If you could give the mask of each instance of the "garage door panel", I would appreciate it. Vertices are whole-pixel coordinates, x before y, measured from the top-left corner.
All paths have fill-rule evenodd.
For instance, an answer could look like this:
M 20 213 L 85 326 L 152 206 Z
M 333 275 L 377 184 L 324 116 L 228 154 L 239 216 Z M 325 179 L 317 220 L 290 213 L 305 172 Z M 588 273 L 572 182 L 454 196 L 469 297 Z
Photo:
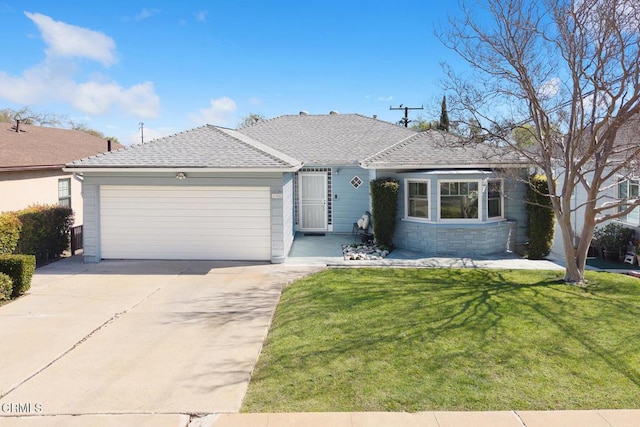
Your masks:
M 100 198 L 102 258 L 145 259 L 224 259 L 269 260 L 271 248 L 270 217 L 270 193 L 267 187 L 190 187 L 102 186 Z

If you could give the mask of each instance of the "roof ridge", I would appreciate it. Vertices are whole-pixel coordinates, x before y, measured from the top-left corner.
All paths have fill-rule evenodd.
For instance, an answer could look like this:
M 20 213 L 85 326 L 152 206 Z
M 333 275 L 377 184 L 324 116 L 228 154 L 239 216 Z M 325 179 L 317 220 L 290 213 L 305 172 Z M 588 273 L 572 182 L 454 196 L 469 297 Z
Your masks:
M 292 157 L 273 148 L 254 139 L 249 136 L 244 134 L 238 130 L 210 125 L 206 125 L 227 137 L 231 138 L 251 148 L 259 151 L 270 156 L 271 157 L 276 160 L 281 161 L 295 167 L 303 165 L 301 161 Z M 242 139 L 233 134 L 236 133 L 242 136 Z
M 400 147 L 402 144 L 406 144 L 413 139 L 419 136 L 420 132 L 414 132 L 414 133 L 399 141 L 367 157 L 359 162 L 360 165 L 366 164 L 369 161 Z

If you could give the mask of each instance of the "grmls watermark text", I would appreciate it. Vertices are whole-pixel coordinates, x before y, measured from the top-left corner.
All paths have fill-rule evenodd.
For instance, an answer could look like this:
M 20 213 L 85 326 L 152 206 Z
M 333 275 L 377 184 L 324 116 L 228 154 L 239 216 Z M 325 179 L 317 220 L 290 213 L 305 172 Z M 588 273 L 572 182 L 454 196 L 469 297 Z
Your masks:
M 6 414 L 17 414 L 40 413 L 43 409 L 43 405 L 40 403 L 11 403 L 7 402 L 0 405 L 0 412 Z

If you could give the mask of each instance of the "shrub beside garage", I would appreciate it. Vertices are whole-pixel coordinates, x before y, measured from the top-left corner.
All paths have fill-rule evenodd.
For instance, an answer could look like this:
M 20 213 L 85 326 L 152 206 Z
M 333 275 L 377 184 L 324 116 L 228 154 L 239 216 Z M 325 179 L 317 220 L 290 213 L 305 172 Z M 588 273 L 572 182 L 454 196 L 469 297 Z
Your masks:
M 40 265 L 59 258 L 69 246 L 69 232 L 73 222 L 73 212 L 70 208 L 54 205 L 35 205 L 20 211 L 0 213 L 0 300 L 17 297 L 25 293 L 30 287 L 36 264 Z
M 11 297 L 13 289 L 13 282 L 10 276 L 0 272 L 0 301 L 9 300 Z

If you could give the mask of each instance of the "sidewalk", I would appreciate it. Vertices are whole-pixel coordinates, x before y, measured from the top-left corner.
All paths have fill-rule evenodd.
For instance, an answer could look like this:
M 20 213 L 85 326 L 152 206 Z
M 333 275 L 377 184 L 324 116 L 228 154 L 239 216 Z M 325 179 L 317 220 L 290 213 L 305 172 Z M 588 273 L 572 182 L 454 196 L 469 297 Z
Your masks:
M 636 410 L 598 410 L 576 411 L 501 411 L 479 412 L 448 412 L 444 411 L 409 413 L 391 413 L 369 412 L 345 413 L 302 413 L 268 414 L 226 414 L 210 416 L 201 420 L 202 424 L 192 421 L 191 427 L 283 427 L 287 426 L 306 427 L 405 427 L 409 426 L 432 427 L 635 427 L 640 426 L 640 409 Z

